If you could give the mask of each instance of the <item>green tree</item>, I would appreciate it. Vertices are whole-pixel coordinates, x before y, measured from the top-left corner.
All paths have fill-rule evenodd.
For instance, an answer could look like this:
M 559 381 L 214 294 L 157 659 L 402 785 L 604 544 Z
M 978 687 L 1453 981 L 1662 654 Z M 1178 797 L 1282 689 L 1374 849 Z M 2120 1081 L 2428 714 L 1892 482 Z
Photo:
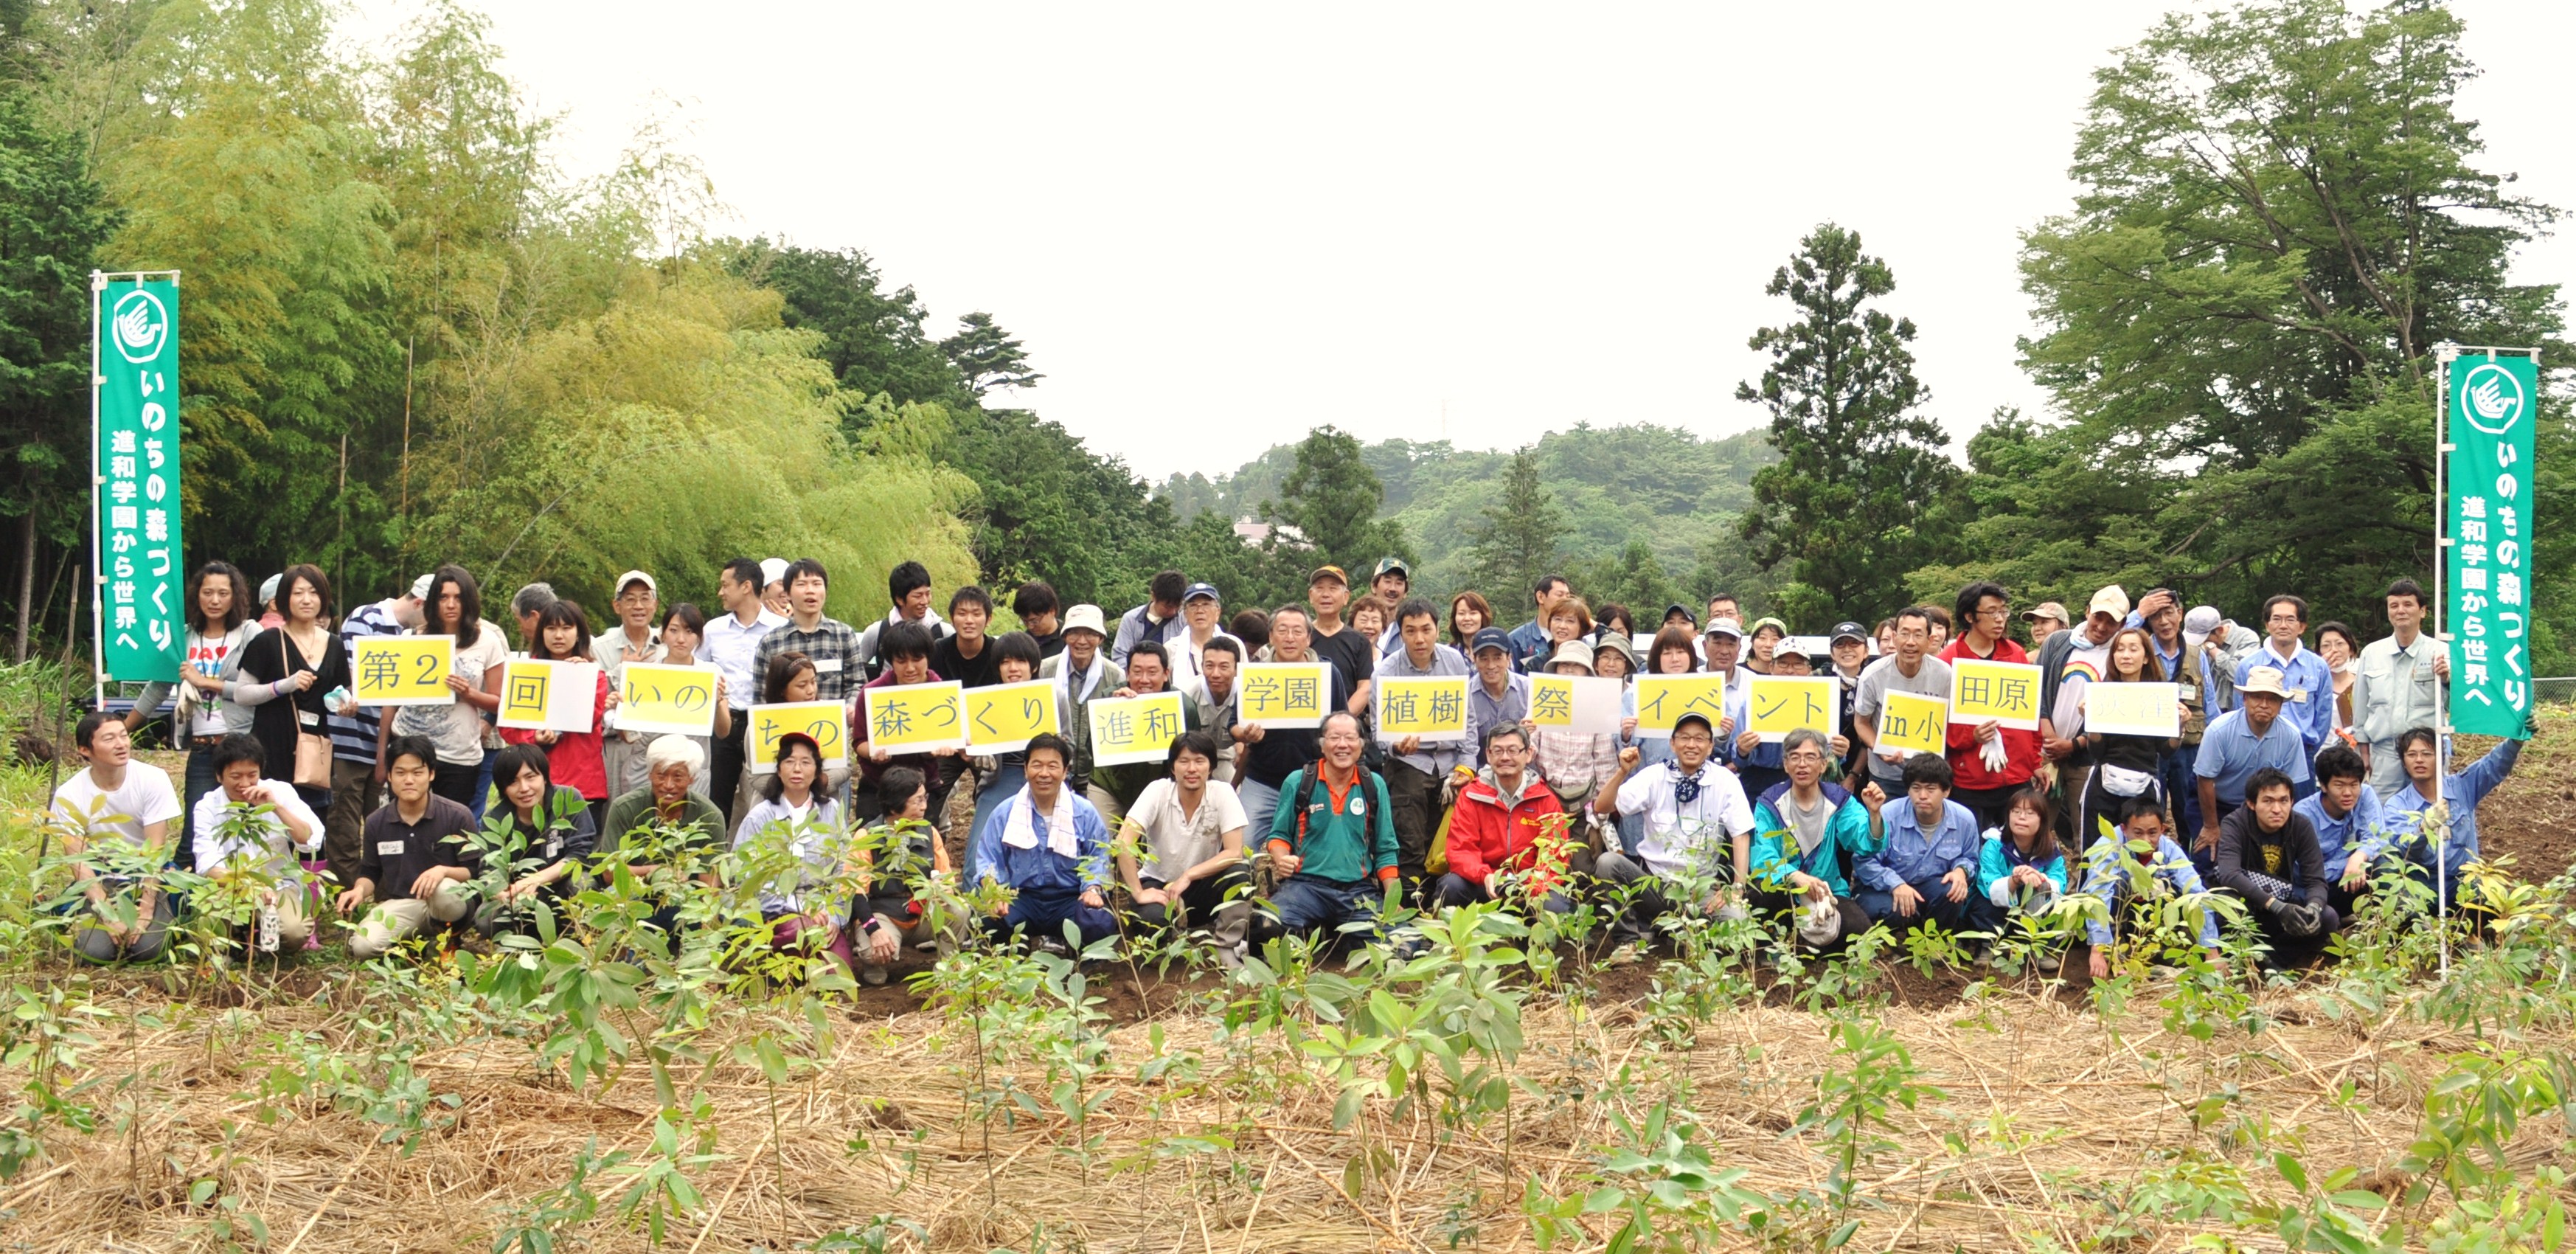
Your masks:
M 1282 485 L 1278 500 L 1263 502 L 1262 513 L 1269 521 L 1295 527 L 1317 563 L 1332 563 L 1354 573 L 1354 581 L 1365 586 L 1366 572 L 1381 557 L 1391 554 L 1412 558 L 1399 525 L 1378 517 L 1383 498 L 1382 484 L 1363 458 L 1357 439 L 1328 425 L 1313 429 L 1297 448 L 1295 466 Z
M 1651 631 L 1660 625 L 1665 606 L 1690 601 L 1678 583 L 1668 577 L 1650 545 L 1642 540 L 1632 540 L 1617 552 L 1584 564 L 1572 577 L 1575 587 L 1597 613 L 1607 604 L 1625 605 L 1631 612 L 1638 630 Z
M 10 595 L 15 609 L 13 654 L 25 660 L 39 595 L 40 537 L 59 553 L 80 545 L 86 472 L 80 454 L 86 442 L 85 406 L 90 307 L 88 278 L 97 250 L 116 223 L 74 137 L 43 125 L 25 91 L 0 87 L 0 450 L 0 516 L 16 519 Z
M 2376 622 L 2379 589 L 2399 574 L 2429 578 L 2432 561 L 2432 349 L 2440 342 L 2544 347 L 2543 366 L 2568 360 L 2558 288 L 2509 282 L 2511 252 L 2557 212 L 2508 191 L 2509 177 L 2480 168 L 2478 126 L 2456 110 L 2458 87 L 2476 73 L 2460 52 L 2461 21 L 2447 8 L 2410 2 L 2359 12 L 2328 0 L 2282 0 L 2205 15 L 2168 17 L 2100 72 L 2075 148 L 2076 205 L 2027 234 L 2022 277 L 2042 332 L 2023 343 L 2024 363 L 2068 417 L 2062 428 L 2006 423 L 1991 428 L 1997 468 L 2026 461 L 2037 479 L 1979 489 L 1967 550 L 2071 592 L 2117 578 L 2174 585 L 2187 597 L 2247 614 L 2264 594 L 2295 589 L 2317 604 L 2317 617 Z M 2569 505 L 2571 450 L 2556 389 L 2544 388 L 2537 485 L 2545 515 Z M 2544 528 L 2538 550 L 2541 620 L 2567 624 L 2576 537 Z
M 1468 528 L 1473 576 L 1505 623 L 1517 623 L 1535 609 L 1528 595 L 1540 577 L 1559 572 L 1563 562 L 1562 543 L 1570 528 L 1565 512 L 1541 483 L 1539 461 L 1533 448 L 1525 446 L 1513 454 L 1504 475 L 1500 495 L 1480 512 L 1478 521 Z
M 1940 549 L 1922 517 L 1956 479 L 1956 468 L 1941 454 L 1947 438 L 1937 422 L 1915 412 L 1929 395 L 1913 375 L 1914 324 L 1871 305 L 1896 287 L 1892 271 L 1881 259 L 1864 254 L 1859 234 L 1827 222 L 1811 232 L 1765 287 L 1766 295 L 1788 297 L 1798 320 L 1755 332 L 1749 345 L 1772 359 L 1757 384 L 1739 384 L 1738 399 L 1761 402 L 1772 414 L 1768 437 L 1781 459 L 1753 475 L 1755 506 L 1742 517 L 1741 532 L 1764 570 L 1789 561 L 1792 580 L 1777 596 L 1786 617 L 1802 622 L 1894 609 L 1904 597 L 1903 576 Z
M 822 334 L 821 356 L 843 388 L 868 396 L 885 394 L 898 403 L 938 402 L 955 408 L 973 399 L 956 362 L 923 330 L 928 312 L 911 286 L 888 291 L 873 261 L 860 249 L 817 250 L 758 239 L 722 249 L 727 265 L 736 273 L 779 292 L 787 299 L 785 325 Z
M 948 358 L 972 395 L 979 399 L 995 388 L 1023 388 L 1033 386 L 1045 376 L 1030 369 L 1023 343 L 1003 330 L 987 312 L 972 312 L 960 319 L 960 330 L 937 345 Z

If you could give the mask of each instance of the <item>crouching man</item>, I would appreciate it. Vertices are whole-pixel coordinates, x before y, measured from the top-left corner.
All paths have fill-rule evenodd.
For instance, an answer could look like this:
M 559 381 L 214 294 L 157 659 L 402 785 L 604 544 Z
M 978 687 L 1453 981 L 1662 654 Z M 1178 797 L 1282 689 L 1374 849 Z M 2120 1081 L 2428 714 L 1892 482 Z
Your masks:
M 985 881 L 1012 889 L 1015 897 L 986 922 L 987 931 L 998 940 L 1019 932 L 1039 941 L 1061 939 L 1066 921 L 1075 924 L 1083 948 L 1115 934 L 1117 925 L 1107 906 L 1111 837 L 1097 808 L 1066 785 L 1073 752 L 1063 737 L 1047 732 L 1032 738 L 1023 750 L 1025 785 L 993 812 L 978 837 L 974 861 Z
M 358 880 L 337 895 L 333 909 L 345 919 L 354 910 L 365 910 L 363 920 L 347 944 L 352 957 L 372 960 L 433 922 L 451 924 L 466 917 L 474 902 L 464 887 L 470 875 L 462 863 L 462 840 L 476 827 L 470 810 L 431 791 L 438 761 L 433 743 L 426 736 L 393 736 L 387 746 L 387 785 L 392 798 L 363 820 Z
M 1528 768 L 1532 754 L 1527 731 L 1513 723 L 1488 729 L 1483 742 L 1485 767 L 1458 791 L 1447 846 L 1449 869 L 1437 882 L 1433 898 L 1443 909 L 1503 898 L 1509 888 L 1506 877 L 1521 876 L 1519 897 L 1552 912 L 1570 912 L 1573 902 L 1564 892 L 1570 826 L 1557 793 Z
M 1357 717 L 1338 709 L 1326 717 L 1321 729 L 1321 759 L 1291 773 L 1282 783 L 1266 846 L 1275 879 L 1269 902 L 1283 931 L 1297 935 L 1336 931 L 1355 923 L 1368 940 L 1381 937 L 1386 893 L 1399 877 L 1399 847 L 1385 782 L 1360 767 L 1362 740 Z
M 2342 920 L 2328 898 L 2329 890 L 2318 835 L 2305 817 L 2296 813 L 2293 784 L 2285 773 L 2269 768 L 2256 771 L 2246 785 L 2247 805 L 2223 820 L 2215 861 L 2218 886 L 2243 898 L 2271 953 L 2270 966 L 2302 965 L 2318 954 Z
M 1761 917 L 1796 908 L 1799 941 L 1812 951 L 1834 947 L 1872 926 L 1869 914 L 1852 893 L 1840 869 L 1845 852 L 1856 858 L 1878 853 L 1885 836 L 1880 810 L 1887 798 L 1873 780 L 1857 795 L 1822 779 L 1832 754 L 1829 741 L 1817 731 L 1802 728 L 1788 733 L 1779 746 L 1787 781 L 1772 786 L 1754 803 L 1750 906 Z

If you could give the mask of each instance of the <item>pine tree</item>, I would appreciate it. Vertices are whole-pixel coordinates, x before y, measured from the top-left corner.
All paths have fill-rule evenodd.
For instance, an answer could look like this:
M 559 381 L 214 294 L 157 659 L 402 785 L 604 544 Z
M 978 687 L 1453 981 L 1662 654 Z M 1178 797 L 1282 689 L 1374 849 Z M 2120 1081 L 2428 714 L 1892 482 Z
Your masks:
M 1479 522 L 1470 526 L 1472 567 L 1477 581 L 1504 618 L 1514 618 L 1531 609 L 1529 594 L 1539 577 L 1555 572 L 1562 558 L 1560 545 L 1570 529 L 1567 516 L 1542 485 L 1535 449 L 1526 445 L 1515 453 L 1505 476 L 1501 497 L 1481 510 Z
M 1281 486 L 1280 498 L 1263 504 L 1264 518 L 1296 528 L 1319 562 L 1336 564 L 1353 573 L 1353 582 L 1364 589 L 1368 571 L 1378 559 L 1391 554 L 1413 559 L 1398 524 L 1377 517 L 1384 498 L 1382 484 L 1363 458 L 1356 438 L 1335 428 L 1327 425 L 1313 430 L 1297 448 L 1295 466 Z
M 1799 318 L 1788 325 L 1759 329 L 1749 343 L 1772 358 L 1758 385 L 1739 384 L 1738 399 L 1761 402 L 1772 414 L 1769 437 L 1781 460 L 1753 476 L 1755 505 L 1742 516 L 1741 533 L 1766 571 L 1786 561 L 1793 581 L 1778 593 L 1779 608 L 1794 622 L 1821 623 L 1837 615 L 1867 618 L 1895 608 L 1905 600 L 1904 575 L 1944 549 L 1918 522 L 1953 486 L 1959 473 L 1941 452 L 1947 437 L 1938 422 L 1916 412 L 1930 397 L 1913 373 L 1914 324 L 1869 305 L 1894 290 L 1893 273 L 1883 260 L 1863 254 L 1859 234 L 1827 222 L 1810 233 L 1766 287 L 1766 295 L 1788 297 Z

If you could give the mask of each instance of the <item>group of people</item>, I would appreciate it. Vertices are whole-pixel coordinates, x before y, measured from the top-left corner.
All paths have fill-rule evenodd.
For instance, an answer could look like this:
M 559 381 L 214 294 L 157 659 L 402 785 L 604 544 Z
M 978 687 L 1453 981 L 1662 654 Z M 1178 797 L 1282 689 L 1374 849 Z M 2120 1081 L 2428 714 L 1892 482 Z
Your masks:
M 369 957 L 434 927 L 516 930 L 616 855 L 641 876 L 669 853 L 783 840 L 799 867 L 756 893 L 777 946 L 831 955 L 877 982 L 908 944 L 941 952 L 970 938 L 963 920 L 934 918 L 928 879 L 1003 889 L 981 927 L 994 938 L 1081 944 L 1177 926 L 1237 964 L 1266 931 L 1384 938 L 1392 902 L 1436 910 L 1487 901 L 1560 912 L 1591 895 L 1612 910 L 1613 959 L 1635 957 L 1673 914 L 1785 916 L 1802 946 L 1830 949 L 1875 926 L 1992 936 L 2078 892 L 2106 901 L 2086 928 L 2098 975 L 2127 901 L 2141 893 L 2233 893 L 2276 962 L 2311 956 L 2388 873 L 2413 873 L 2449 897 L 2478 853 L 2476 806 L 2517 761 L 2513 738 L 2457 773 L 2435 728 L 2449 651 L 2424 632 L 2425 593 L 2402 578 L 2384 596 L 2389 633 L 2371 642 L 2276 595 L 2250 628 L 2159 588 L 2136 600 L 2107 586 L 2074 618 L 2054 601 L 2021 610 L 1991 581 L 1868 626 L 1842 621 L 1812 646 L 1775 617 L 1745 622 L 1733 596 L 1669 607 L 1644 629 L 1626 606 L 1589 604 L 1560 576 L 1537 581 L 1528 620 L 1508 630 L 1479 592 L 1420 598 L 1401 559 L 1380 561 L 1363 593 L 1339 566 L 1316 567 L 1303 601 L 1227 614 L 1218 588 L 1166 570 L 1116 619 L 1031 581 L 1009 597 L 1019 629 L 995 634 L 996 598 L 975 585 L 938 597 L 919 562 L 889 572 L 886 616 L 857 628 L 825 613 L 831 577 L 819 561 L 738 558 L 719 574 L 716 614 L 664 602 L 650 572 L 619 577 L 606 630 L 544 583 L 514 592 L 515 653 L 469 571 L 440 565 L 397 595 L 338 615 L 322 571 L 293 565 L 253 594 L 240 570 L 214 561 L 194 573 L 172 736 L 188 753 L 183 793 L 130 747 L 170 694 L 156 684 L 125 717 L 92 713 L 76 733 L 85 766 L 54 799 L 76 853 L 113 838 L 142 856 L 79 861 L 76 888 L 94 908 L 74 942 L 94 962 L 157 955 L 173 906 L 149 871 L 156 849 L 202 873 L 319 858 L 354 953 Z M 892 687 L 1052 682 L 1061 725 L 1009 754 L 892 751 L 871 742 L 870 703 Z M 2033 663 L 2041 683 L 2035 730 L 1953 719 L 1941 754 L 1881 744 L 1891 693 L 1949 700 L 1953 662 Z M 349 660 L 363 636 L 452 636 L 449 702 L 379 709 L 350 697 Z M 710 734 L 648 736 L 617 728 L 621 668 L 637 662 L 707 664 L 719 674 Z M 602 668 L 589 731 L 531 732 L 497 726 L 504 674 L 516 659 L 592 661 Z M 1186 724 L 1160 764 L 1094 762 L 1091 702 L 1177 692 Z M 1466 681 L 1465 733 L 1451 740 L 1375 734 L 1374 684 L 1426 675 Z M 1326 663 L 1328 713 L 1311 729 L 1241 718 L 1240 668 L 1248 662 Z M 1748 690 L 1756 676 L 1831 676 L 1841 703 L 1831 724 L 1768 739 L 1749 729 Z M 1536 725 L 1529 709 L 1534 672 L 1618 679 L 1626 696 L 1616 731 Z M 2172 684 L 2182 713 L 2172 737 L 2088 729 L 2086 691 L 2095 684 Z M 846 755 L 790 732 L 754 765 L 751 708 L 785 701 L 841 704 Z M 1724 699 L 1651 729 L 1636 717 L 1636 675 L 1717 674 Z M 280 890 L 262 927 L 294 945 L 316 935 L 303 897 Z M 2204 912 L 2196 939 L 2216 953 L 2219 921 Z

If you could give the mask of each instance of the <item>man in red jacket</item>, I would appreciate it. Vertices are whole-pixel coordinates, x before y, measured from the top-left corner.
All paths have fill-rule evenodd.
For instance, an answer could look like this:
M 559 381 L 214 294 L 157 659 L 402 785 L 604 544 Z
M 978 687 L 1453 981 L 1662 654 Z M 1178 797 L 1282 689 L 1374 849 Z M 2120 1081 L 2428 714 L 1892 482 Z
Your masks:
M 2043 757 L 2037 731 L 2005 728 L 1990 720 L 1970 725 L 1953 720 L 1947 727 L 1946 754 L 1956 781 L 1950 799 L 1968 808 L 1976 816 L 1980 832 L 2004 825 L 2011 797 L 2031 779 Z M 2029 656 L 2008 634 L 2011 619 L 2007 594 L 1999 584 L 1980 580 L 1963 588 L 1954 604 L 1961 632 L 1937 657 L 1951 664 L 1964 659 L 2028 664 Z
M 1437 882 L 1431 899 L 1444 909 L 1499 898 L 1541 900 L 1550 911 L 1571 911 L 1572 902 L 1565 892 L 1570 823 L 1555 793 L 1529 767 L 1532 754 L 1526 733 L 1518 725 L 1505 723 L 1488 730 L 1484 739 L 1485 767 L 1459 790 L 1446 848 L 1449 869 Z M 1506 881 L 1510 876 L 1526 876 L 1516 884 Z

